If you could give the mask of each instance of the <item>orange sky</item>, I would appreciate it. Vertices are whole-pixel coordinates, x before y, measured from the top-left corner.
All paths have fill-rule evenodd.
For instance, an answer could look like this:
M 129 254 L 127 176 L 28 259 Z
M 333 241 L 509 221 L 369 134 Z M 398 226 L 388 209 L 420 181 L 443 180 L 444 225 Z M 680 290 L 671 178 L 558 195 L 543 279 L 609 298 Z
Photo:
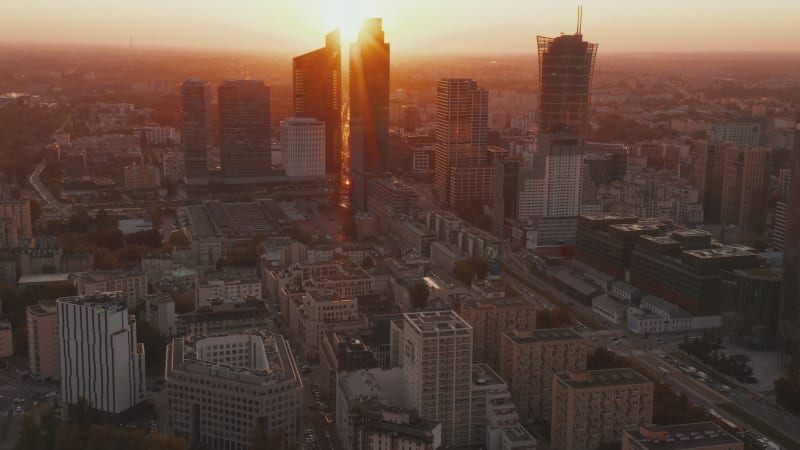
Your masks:
M 319 46 L 325 32 L 337 25 L 350 25 L 365 16 L 384 16 L 386 35 L 396 53 L 519 53 L 535 51 L 535 35 L 556 35 L 560 32 L 575 32 L 577 2 L 566 0 L 184 0 L 7 0 L 0 15 L 0 41 L 83 43 L 127 45 L 131 34 L 138 46 L 168 46 L 214 48 L 236 48 L 286 53 L 294 53 Z M 800 35 L 797 24 L 800 19 L 800 0 L 585 0 L 583 30 L 587 40 L 600 43 L 600 50 L 606 52 L 645 51 L 800 51 Z

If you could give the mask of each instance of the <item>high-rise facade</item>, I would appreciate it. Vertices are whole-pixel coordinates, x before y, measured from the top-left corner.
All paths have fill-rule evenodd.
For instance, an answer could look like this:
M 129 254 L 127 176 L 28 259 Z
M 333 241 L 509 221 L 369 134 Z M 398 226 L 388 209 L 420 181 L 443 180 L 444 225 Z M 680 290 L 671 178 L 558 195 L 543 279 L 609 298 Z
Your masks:
M 404 313 L 402 340 L 399 347 L 402 354 L 402 378 L 407 407 L 417 410 L 421 418 L 442 422 L 442 440 L 445 445 L 456 446 L 471 444 L 470 433 L 470 420 L 472 372 L 472 327 L 455 313 L 451 311 Z
M 436 135 L 435 152 L 435 169 L 434 186 L 439 204 L 450 209 L 456 208 L 458 202 L 476 198 L 486 201 L 491 187 L 492 168 L 488 163 L 488 157 L 486 153 L 488 118 L 488 92 L 478 87 L 474 79 L 442 79 L 437 83 L 435 131 Z M 485 170 L 489 183 L 483 182 L 475 186 L 474 192 L 464 192 L 469 184 L 464 181 L 479 177 L 480 168 Z
M 201 186 L 208 184 L 209 178 L 210 155 L 213 144 L 213 138 L 211 100 L 212 96 L 211 85 L 202 79 L 192 78 L 185 81 L 181 86 L 182 124 L 182 144 L 184 152 L 185 170 L 185 180 L 187 185 Z
M 223 182 L 227 184 L 243 184 L 263 182 L 269 174 L 271 167 L 270 88 L 259 80 L 233 80 L 224 82 L 218 89 L 220 132 L 220 159 Z
M 54 380 L 60 377 L 59 365 L 59 356 L 58 351 L 59 345 L 56 301 L 50 300 L 37 303 L 26 308 L 30 373 L 31 378 L 35 380 L 49 379 Z
M 350 148 L 351 204 L 356 210 L 366 211 L 368 179 L 373 176 L 381 175 L 387 168 L 389 145 L 390 49 L 390 44 L 385 42 L 381 18 L 371 18 L 365 20 L 360 30 L 357 42 L 351 44 L 349 65 L 350 125 L 349 131 Z
M 708 134 L 710 143 L 715 144 L 724 142 L 728 142 L 734 144 L 738 148 L 742 150 L 759 146 L 760 140 L 761 128 L 759 124 L 755 123 L 718 123 L 710 126 Z
M 21 238 L 32 238 L 33 234 L 32 230 L 33 226 L 31 217 L 30 202 L 28 199 L 18 200 L 0 201 L 0 219 L 11 219 L 16 229 L 16 235 Z
M 326 124 L 316 118 L 289 118 L 281 124 L 281 138 L 282 162 L 286 175 L 291 177 L 304 176 L 324 176 L 326 172 Z
M 756 148 L 739 149 L 734 147 L 728 147 L 724 157 L 724 172 L 722 182 L 721 211 L 722 225 L 735 224 L 739 226 L 736 241 L 751 245 L 756 245 L 764 233 L 766 224 L 766 211 L 769 183 L 769 173 L 771 166 L 771 153 L 770 149 Z
M 336 30 L 326 35 L 326 46 L 293 58 L 293 113 L 294 117 L 315 118 L 324 123 L 324 167 L 325 173 L 337 176 L 341 175 L 342 167 L 342 80 L 340 31 Z
M 510 298 L 485 298 L 474 300 L 466 300 L 459 302 L 459 314 L 473 329 L 473 363 L 486 363 L 493 368 L 499 370 L 500 364 L 500 350 L 503 332 L 510 330 L 528 331 L 535 329 L 536 317 L 536 307 L 529 299 L 518 297 Z
M 90 407 L 108 415 L 116 415 L 124 412 L 144 401 L 145 385 L 145 354 L 144 345 L 137 342 L 135 316 L 129 315 L 125 300 L 119 292 L 104 292 L 84 296 L 60 298 L 57 302 L 57 312 L 60 365 L 61 399 L 65 404 L 77 404 L 80 399 L 85 399 Z
M 581 134 L 588 132 L 589 121 L 588 117 L 590 90 L 598 45 L 584 41 L 579 27 L 578 31 L 572 35 L 563 35 L 553 38 L 537 36 L 539 60 L 539 77 L 540 89 L 539 128 L 540 132 L 554 132 L 567 130 Z
M 800 357 L 800 176 L 793 176 L 791 180 L 788 208 L 788 225 L 785 237 L 783 270 L 782 299 L 779 323 L 779 346 L 782 363 L 788 364 Z M 792 169 L 794 174 L 800 173 L 800 113 L 797 113 L 796 119 L 797 125 L 795 133 Z

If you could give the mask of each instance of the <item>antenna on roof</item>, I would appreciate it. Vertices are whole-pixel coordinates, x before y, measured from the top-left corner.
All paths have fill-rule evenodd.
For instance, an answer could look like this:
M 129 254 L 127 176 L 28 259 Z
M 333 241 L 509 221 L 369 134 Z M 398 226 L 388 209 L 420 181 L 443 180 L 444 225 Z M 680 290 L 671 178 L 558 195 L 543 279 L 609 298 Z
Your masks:
M 582 6 L 580 3 L 578 6 L 578 12 L 577 31 L 576 35 L 581 35 L 582 21 Z

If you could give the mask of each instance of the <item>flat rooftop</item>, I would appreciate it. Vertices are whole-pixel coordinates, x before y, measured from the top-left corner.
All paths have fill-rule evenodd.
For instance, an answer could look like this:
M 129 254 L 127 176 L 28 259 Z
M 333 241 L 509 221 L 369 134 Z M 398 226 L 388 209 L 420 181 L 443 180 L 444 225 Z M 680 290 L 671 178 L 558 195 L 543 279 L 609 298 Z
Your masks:
M 686 250 L 684 253 L 700 259 L 708 259 L 729 258 L 745 256 L 751 256 L 758 255 L 757 251 L 749 247 L 743 246 L 726 245 L 716 248 L 697 250 Z
M 550 329 L 538 329 L 530 331 L 512 331 L 504 333 L 511 341 L 517 344 L 525 344 L 563 341 L 582 340 L 583 338 L 571 328 L 554 328 Z
M 88 295 L 67 297 L 64 297 L 57 300 L 58 303 L 69 303 L 90 306 L 97 309 L 110 310 L 114 310 L 127 309 L 127 302 L 121 291 L 115 291 L 113 292 L 99 292 Z
M 473 364 L 472 369 L 472 384 L 475 386 L 482 386 L 507 385 L 502 379 L 491 367 L 484 363 L 480 363 L 478 364 Z
M 471 332 L 471 326 L 453 311 L 449 310 L 447 311 L 434 311 L 406 313 L 404 315 L 405 323 L 417 329 L 418 332 L 422 333 L 441 332 L 452 331 Z
M 628 368 L 614 368 L 616 369 L 597 370 L 578 373 L 559 373 L 554 375 L 564 384 L 575 389 L 588 389 L 617 386 L 642 385 L 652 385 L 652 381 L 641 375 L 638 371 Z
M 713 446 L 742 445 L 741 441 L 713 423 L 709 422 L 663 426 L 644 426 L 637 429 L 625 430 L 625 434 L 629 436 L 636 442 L 649 450 L 681 450 L 702 449 Z

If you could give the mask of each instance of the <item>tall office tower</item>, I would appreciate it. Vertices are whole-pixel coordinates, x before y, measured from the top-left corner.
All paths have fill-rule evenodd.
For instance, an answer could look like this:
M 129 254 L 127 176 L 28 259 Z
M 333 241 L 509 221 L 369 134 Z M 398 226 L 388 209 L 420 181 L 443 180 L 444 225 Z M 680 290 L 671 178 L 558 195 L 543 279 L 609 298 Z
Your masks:
M 730 142 L 740 149 L 744 149 L 758 147 L 760 143 L 761 128 L 759 124 L 755 123 L 719 123 L 709 126 L 709 143 L 714 144 L 725 142 Z
M 109 415 L 116 415 L 124 412 L 144 401 L 145 385 L 145 346 L 137 342 L 135 317 L 128 312 L 125 299 L 117 292 L 105 292 L 84 296 L 62 298 L 57 301 L 57 312 L 60 364 L 61 399 L 66 404 L 77 404 L 80 399 L 85 399 L 90 407 Z
M 59 347 L 57 313 L 56 301 L 52 300 L 44 300 L 26 308 L 30 373 L 31 378 L 35 380 L 43 380 L 47 379 L 54 380 L 58 379 L 60 375 L 59 366 L 59 356 L 58 351 Z
M 738 225 L 738 230 L 735 240 L 749 245 L 757 245 L 765 231 L 766 221 L 766 206 L 769 184 L 769 171 L 771 167 L 771 153 L 769 149 L 757 148 L 750 148 L 742 150 L 735 148 L 728 148 L 724 158 L 724 174 L 722 182 L 721 217 L 723 226 L 731 224 Z
M 324 123 L 325 148 L 325 173 L 339 177 L 342 171 L 342 80 L 340 31 L 337 29 L 326 35 L 326 46 L 293 58 L 293 117 L 315 118 Z
M 508 383 L 510 392 L 521 417 L 538 421 L 549 420 L 552 397 L 552 380 L 555 373 L 566 371 L 575 371 L 580 372 L 586 370 L 588 341 L 571 329 L 562 328 L 529 331 L 513 330 L 503 333 L 500 346 L 500 376 Z
M 226 81 L 218 88 L 220 131 L 220 159 L 224 184 L 243 184 L 264 182 L 267 178 L 271 167 L 270 88 L 259 80 Z
M 308 176 L 317 177 L 326 175 L 326 124 L 316 118 L 289 118 L 281 124 L 281 139 L 282 163 L 287 176 L 295 177 L 300 176 Z
M 779 353 L 782 364 L 787 365 L 800 359 L 800 176 L 793 176 L 791 182 L 788 206 L 788 225 L 785 238 L 783 269 L 782 299 L 780 311 L 779 330 Z M 795 174 L 800 173 L 800 111 L 796 116 L 797 127 L 795 132 L 792 170 Z
M 551 449 L 556 450 L 587 450 L 597 448 L 600 443 L 620 441 L 623 431 L 644 424 L 652 423 L 653 405 L 653 383 L 633 369 L 622 368 L 618 369 L 598 370 L 584 372 L 569 372 L 556 374 L 553 379 L 553 394 L 551 412 Z
M 504 158 L 493 162 L 493 174 L 491 192 L 492 196 L 493 218 L 494 233 L 498 236 L 502 237 L 505 233 L 505 226 L 506 220 L 515 220 L 518 218 L 519 206 L 520 182 L 520 175 L 521 161 L 517 158 Z
M 582 201 L 583 157 L 583 139 L 578 135 L 570 133 L 542 134 L 540 151 L 545 155 L 544 170 L 543 214 L 538 226 L 538 244 L 549 245 L 574 241 L 577 230 L 577 217 L 580 213 Z
M 584 135 L 588 131 L 589 121 L 588 117 L 590 90 L 598 45 L 584 41 L 581 31 L 581 20 L 579 15 L 578 28 L 574 35 L 564 35 L 554 38 L 537 36 L 539 63 L 540 102 L 539 115 L 539 131 L 545 133 L 567 130 Z
M 780 169 L 779 179 L 780 197 L 776 205 L 774 219 L 773 228 L 772 247 L 777 250 L 784 250 L 786 232 L 788 227 L 789 205 L 789 196 L 791 189 L 791 169 Z
M 382 18 L 371 18 L 364 21 L 358 36 L 358 41 L 351 45 L 349 70 L 350 70 L 349 90 L 350 100 L 350 145 L 351 205 L 359 211 L 366 211 L 367 181 L 371 176 L 377 176 L 389 169 L 387 166 L 389 146 L 390 45 L 384 41 L 384 33 L 382 29 Z
M 22 200 L 18 200 L 0 201 L 0 218 L 5 219 L 11 219 L 16 227 L 16 233 L 11 233 L 16 235 L 20 238 L 27 238 L 29 239 L 33 237 L 32 228 L 33 226 L 31 217 L 30 202 L 27 198 Z
M 458 446 L 471 444 L 470 433 L 470 425 L 472 369 L 472 327 L 453 311 L 406 313 L 403 320 L 402 337 L 399 346 L 402 352 L 402 378 L 407 407 L 417 410 L 421 418 L 441 422 L 442 426 L 442 441 L 445 446 Z M 486 415 L 485 409 L 478 414 Z
M 303 381 L 288 342 L 281 336 L 264 330 L 256 331 L 252 330 L 247 332 L 182 337 L 174 339 L 167 347 L 165 375 L 170 406 L 169 412 L 172 429 L 175 435 L 187 438 L 192 445 L 213 450 L 243 450 L 251 448 L 254 438 L 277 450 L 297 448 L 302 411 Z
M 187 79 L 181 86 L 182 106 L 182 144 L 184 152 L 185 168 L 185 180 L 187 185 L 202 186 L 208 184 L 209 178 L 210 155 L 213 144 L 213 136 L 211 102 L 212 93 L 210 84 L 203 80 L 195 78 Z
M 723 183 L 725 171 L 725 159 L 727 154 L 737 149 L 736 145 L 730 142 L 724 142 L 711 144 L 706 141 L 695 141 L 692 146 L 694 172 L 693 175 L 694 183 L 703 201 L 704 221 L 711 223 L 717 223 L 721 220 Z
M 455 191 L 457 186 L 463 189 L 464 179 L 469 176 L 470 168 L 474 172 L 477 168 L 491 167 L 487 163 L 488 91 L 479 88 L 475 80 L 467 79 L 443 79 L 437 82 L 436 100 L 435 145 L 435 171 L 434 184 L 438 203 L 444 207 L 454 209 L 459 205 L 455 202 L 478 198 L 489 193 L 490 185 L 471 193 Z M 490 177 L 492 169 L 487 169 Z M 486 201 L 488 197 L 480 199 Z

